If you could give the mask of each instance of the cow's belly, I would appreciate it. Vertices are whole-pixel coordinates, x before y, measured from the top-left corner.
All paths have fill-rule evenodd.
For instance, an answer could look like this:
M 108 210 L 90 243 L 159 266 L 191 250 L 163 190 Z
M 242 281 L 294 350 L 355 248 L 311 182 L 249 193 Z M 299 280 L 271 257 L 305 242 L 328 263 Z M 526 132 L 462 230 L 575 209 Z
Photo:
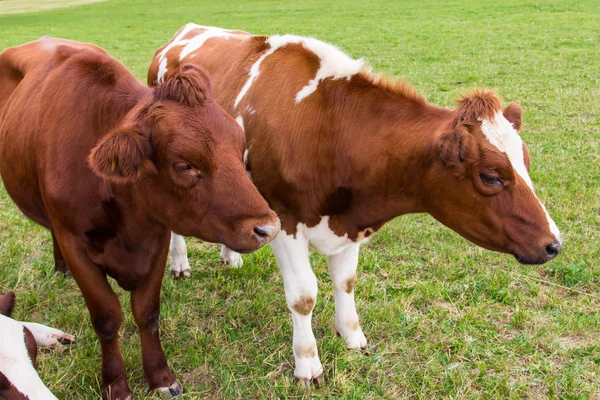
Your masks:
M 323 255 L 329 256 L 337 254 L 351 246 L 356 246 L 369 240 L 369 239 L 365 237 L 364 232 L 360 233 L 356 241 L 350 239 L 347 234 L 343 236 L 339 236 L 334 233 L 329 226 L 329 216 L 324 216 L 317 225 L 309 228 L 305 224 L 299 223 L 297 228 L 297 232 L 305 236 L 308 240 L 310 247 L 311 247 Z

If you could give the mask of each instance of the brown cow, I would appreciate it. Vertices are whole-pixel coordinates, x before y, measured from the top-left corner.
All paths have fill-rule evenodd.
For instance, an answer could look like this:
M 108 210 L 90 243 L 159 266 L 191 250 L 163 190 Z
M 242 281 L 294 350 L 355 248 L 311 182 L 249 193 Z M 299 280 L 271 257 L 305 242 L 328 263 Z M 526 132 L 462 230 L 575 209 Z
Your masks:
M 246 176 L 242 159 L 245 141 L 241 128 L 212 99 L 210 80 L 201 68 L 194 66 L 182 67 L 177 76 L 152 90 L 141 85 L 127 69 L 96 46 L 59 39 L 44 38 L 6 50 L 0 55 L 0 171 L 7 191 L 24 214 L 52 232 L 57 260 L 64 259 L 82 292 L 102 348 L 102 379 L 105 398 L 123 399 L 131 397 L 118 339 L 122 315 L 120 304 L 107 279 L 111 277 L 130 292 L 133 315 L 140 332 L 144 370 L 150 388 L 177 395 L 182 390 L 169 368 L 159 340 L 159 296 L 168 250 L 170 231 L 228 245 L 242 252 L 254 251 L 272 239 L 279 231 L 279 220 Z
M 369 72 L 362 60 L 354 60 L 336 48 L 315 39 L 289 35 L 264 37 L 241 32 L 189 24 L 179 30 L 173 39 L 157 51 L 149 72 L 148 83 L 159 84 L 177 75 L 181 65 L 191 63 L 206 68 L 213 77 L 217 101 L 244 126 L 248 146 L 247 167 L 257 188 L 281 218 L 283 231 L 271 244 L 283 277 L 288 306 L 292 313 L 294 336 L 295 376 L 306 381 L 320 377 L 322 370 L 311 325 L 311 316 L 317 293 L 317 281 L 309 262 L 309 245 L 329 257 L 329 267 L 335 290 L 336 327 L 349 348 L 366 347 L 367 341 L 360 327 L 354 301 L 354 288 L 360 243 L 392 219 L 403 214 L 426 212 L 467 239 L 487 249 L 513 254 L 520 262 L 533 264 L 546 262 L 557 255 L 563 245 L 560 233 L 536 195 L 528 173 L 529 159 L 525 146 L 517 132 L 521 125 L 521 109 L 514 103 L 502 110 L 500 100 L 492 91 L 476 90 L 460 99 L 458 109 L 451 110 L 430 105 L 404 82 L 393 82 Z M 240 258 L 225 248 L 222 254 L 234 262 Z

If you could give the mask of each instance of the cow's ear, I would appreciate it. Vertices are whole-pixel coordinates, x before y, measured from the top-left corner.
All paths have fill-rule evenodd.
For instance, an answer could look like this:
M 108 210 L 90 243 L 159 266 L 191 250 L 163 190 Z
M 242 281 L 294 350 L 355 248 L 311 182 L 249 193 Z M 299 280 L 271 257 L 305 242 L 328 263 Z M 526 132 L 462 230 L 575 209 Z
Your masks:
M 468 158 L 472 149 L 472 136 L 466 127 L 462 125 L 458 125 L 455 129 L 440 136 L 438 143 L 438 149 L 439 155 L 444 165 L 448 167 L 457 167 L 463 165 Z
M 15 304 L 15 293 L 11 291 L 9 291 L 9 292 L 2 296 L 0 296 L 0 314 L 3 315 L 10 317 L 12 314 L 13 309 Z
M 515 103 L 511 103 L 503 110 L 503 114 L 506 119 L 510 122 L 517 131 L 520 131 L 522 124 L 522 110 L 519 105 Z
M 152 147 L 147 137 L 140 133 L 130 129 L 117 129 L 105 135 L 92 150 L 88 158 L 88 162 L 93 171 L 99 176 L 118 183 L 130 182 L 142 175 L 146 173 L 156 173 L 156 168 L 149 158 L 152 153 Z

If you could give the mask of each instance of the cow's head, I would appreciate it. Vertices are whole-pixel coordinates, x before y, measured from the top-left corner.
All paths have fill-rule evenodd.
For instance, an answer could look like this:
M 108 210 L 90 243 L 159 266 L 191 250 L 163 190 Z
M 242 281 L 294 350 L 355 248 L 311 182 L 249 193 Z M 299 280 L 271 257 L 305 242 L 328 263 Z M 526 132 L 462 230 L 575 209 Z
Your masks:
M 517 132 L 521 126 L 521 108 L 513 103 L 502 110 L 501 102 L 493 92 L 479 90 L 461 98 L 452 123 L 439 137 L 435 145 L 434 156 L 436 160 L 426 183 L 428 195 L 433 200 L 429 205 L 430 213 L 441 222 L 476 244 L 489 249 L 513 254 L 520 263 L 539 264 L 554 258 L 563 247 L 560 232 L 535 193 L 528 171 L 530 162 L 527 149 Z
M 89 162 L 93 170 L 99 175 L 113 182 L 131 184 L 139 195 L 139 201 L 159 220 L 176 233 L 209 241 L 222 243 L 239 252 L 253 251 L 270 241 L 279 231 L 279 220 L 246 175 L 242 158 L 245 148 L 245 138 L 240 126 L 213 101 L 209 76 L 197 66 L 187 65 L 153 90 L 153 98 L 138 108 L 127 124 L 107 134 L 90 153 Z
M 15 295 L 12 291 L 0 297 L 0 399 L 23 400 L 42 398 L 47 399 L 56 399 L 41 381 L 35 369 L 37 350 L 37 346 L 32 333 L 18 322 L 10 318 L 15 300 Z

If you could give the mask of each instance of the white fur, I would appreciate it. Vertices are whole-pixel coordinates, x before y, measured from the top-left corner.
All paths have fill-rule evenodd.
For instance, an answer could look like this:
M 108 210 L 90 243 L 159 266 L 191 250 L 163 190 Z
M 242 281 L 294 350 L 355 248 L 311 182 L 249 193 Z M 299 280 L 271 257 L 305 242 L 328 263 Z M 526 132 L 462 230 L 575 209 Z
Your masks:
M 33 400 L 38 399 L 57 399 L 44 384 L 39 377 L 33 366 L 26 347 L 24 329 L 20 323 L 0 314 L 0 370 L 15 387 L 19 391 Z
M 62 348 L 61 340 L 62 341 L 72 342 L 74 340 L 73 336 L 62 331 L 57 329 L 46 326 L 41 324 L 28 322 L 20 322 L 23 326 L 27 328 L 33 335 L 38 346 L 43 347 L 55 347 Z
M 238 253 L 230 249 L 226 246 L 222 244 L 220 255 L 224 263 L 232 266 L 236 268 L 239 268 L 243 266 L 243 260 L 241 254 Z
M 185 241 L 183 236 L 172 233 L 171 238 L 170 244 L 171 264 L 170 269 L 174 274 L 178 276 L 185 271 L 189 271 L 191 269 L 189 263 Z
M 159 71 L 157 77 L 157 83 L 162 83 L 164 79 L 164 75 L 167 71 L 166 67 L 167 63 L 166 55 L 172 48 L 178 45 L 182 45 L 188 43 L 189 39 L 181 40 L 185 35 L 193 29 L 200 27 L 192 23 L 188 23 L 172 41 L 165 46 L 158 56 L 159 58 Z
M 236 108 L 260 73 L 260 66 L 264 59 L 275 52 L 278 49 L 293 43 L 302 45 L 307 49 L 313 52 L 320 60 L 320 67 L 315 76 L 311 81 L 296 94 L 296 103 L 298 103 L 315 91 L 320 81 L 327 78 L 337 79 L 342 78 L 348 78 L 357 73 L 364 67 L 364 60 L 354 60 L 336 47 L 313 38 L 309 38 L 292 35 L 275 35 L 269 37 L 266 42 L 271 46 L 251 67 L 248 79 L 234 102 L 234 108 Z
M 238 124 L 242 129 L 242 131 L 245 131 L 244 123 L 243 121 L 243 117 L 240 115 L 238 115 L 235 119 Z
M 481 120 L 481 130 L 489 141 L 500 151 L 506 153 L 516 173 L 523 179 L 539 202 L 545 213 L 550 230 L 558 242 L 562 244 L 562 238 L 558 228 L 535 193 L 532 181 L 525 166 L 522 140 L 514 127 L 505 117 L 501 111 L 498 111 L 494 117 L 493 122 L 486 119 Z

